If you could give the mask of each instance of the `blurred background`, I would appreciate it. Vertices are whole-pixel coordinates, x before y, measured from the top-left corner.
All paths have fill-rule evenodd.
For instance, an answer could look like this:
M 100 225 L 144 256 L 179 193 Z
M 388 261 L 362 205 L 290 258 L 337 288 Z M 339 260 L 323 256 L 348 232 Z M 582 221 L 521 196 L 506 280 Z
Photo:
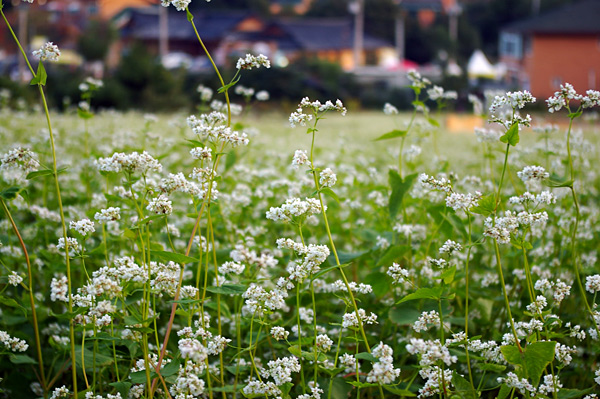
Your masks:
M 304 96 L 322 99 L 340 99 L 356 107 L 379 108 L 387 101 L 401 109 L 411 107 L 412 93 L 407 87 L 406 71 L 414 68 L 435 83 L 460 94 L 453 110 L 460 111 L 468 108 L 467 93 L 495 89 L 528 89 L 539 98 L 549 97 L 563 82 L 573 83 L 577 91 L 597 89 L 600 74 L 600 0 L 215 0 L 211 2 L 195 0 L 189 5 L 200 35 L 227 81 L 233 74 L 236 60 L 247 53 L 268 55 L 273 68 L 245 72 L 242 84 L 269 92 L 269 100 L 260 103 L 263 108 L 284 107 L 289 110 Z M 213 69 L 183 11 L 161 7 L 158 0 L 36 0 L 31 4 L 15 0 L 4 0 L 4 11 L 28 55 L 48 40 L 58 44 L 62 54 L 58 63 L 46 63 L 49 77 L 48 94 L 55 109 L 64 109 L 80 100 L 79 84 L 88 77 L 104 80 L 104 85 L 94 96 L 92 104 L 95 108 L 134 109 L 156 112 L 190 108 L 198 104 L 202 92 L 196 89 L 201 85 L 217 90 L 218 86 Z M 30 75 L 5 24 L 0 25 L 0 92 L 4 106 L 35 98 L 35 91 L 29 89 Z

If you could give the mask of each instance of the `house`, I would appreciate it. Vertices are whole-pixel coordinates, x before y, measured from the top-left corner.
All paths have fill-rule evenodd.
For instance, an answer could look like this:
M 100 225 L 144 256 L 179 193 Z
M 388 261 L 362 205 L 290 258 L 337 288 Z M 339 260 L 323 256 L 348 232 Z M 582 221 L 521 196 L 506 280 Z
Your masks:
M 598 89 L 600 85 L 600 0 L 582 0 L 538 16 L 511 24 L 503 28 L 500 34 L 499 52 L 501 60 L 507 67 L 507 83 L 519 88 L 530 90 L 537 98 L 546 98 L 552 95 L 562 83 L 570 82 L 579 93 L 589 89 Z
M 354 23 L 351 17 L 345 18 L 278 18 L 267 24 L 261 31 L 253 32 L 234 32 L 224 42 L 224 52 L 229 53 L 250 48 L 266 48 L 273 55 L 283 56 L 287 61 L 292 62 L 300 58 L 312 57 L 338 64 L 345 70 L 351 70 L 355 69 L 354 48 L 354 40 L 355 36 Z M 384 40 L 364 34 L 361 57 L 363 64 L 372 65 L 381 65 L 384 59 L 394 53 L 393 45 Z

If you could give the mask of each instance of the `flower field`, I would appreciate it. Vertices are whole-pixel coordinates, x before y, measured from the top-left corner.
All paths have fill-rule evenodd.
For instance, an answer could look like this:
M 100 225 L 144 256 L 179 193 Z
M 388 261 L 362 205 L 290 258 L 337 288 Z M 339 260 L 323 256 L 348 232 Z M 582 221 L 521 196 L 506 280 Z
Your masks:
M 226 84 L 215 66 L 221 91 L 199 88 L 198 113 L 149 115 L 93 110 L 93 95 L 103 82 L 91 78 L 81 83 L 81 104 L 62 115 L 47 110 L 43 86 L 60 83 L 47 79 L 43 64 L 61 55 L 51 42 L 38 51 L 32 90 L 39 89 L 41 106 L 18 111 L 5 105 L 0 113 L 0 378 L 0 397 L 15 398 L 329 398 L 414 397 L 595 399 L 600 379 L 597 293 L 600 289 L 598 262 L 599 223 L 598 126 L 594 111 L 600 104 L 600 92 L 590 90 L 579 94 L 567 83 L 550 99 L 536 99 L 526 91 L 469 96 L 486 127 L 462 135 L 445 131 L 443 108 L 457 97 L 412 71 L 408 73 L 415 96 L 413 113 L 402 114 L 390 103 L 380 112 L 349 111 L 340 100 L 303 99 L 287 114 L 247 112 L 254 101 L 268 99 L 268 93 L 253 93 L 250 69 L 270 67 L 267 57 L 248 55 L 237 62 L 237 73 Z M 527 113 L 536 101 L 551 112 Z M 186 11 L 188 2 L 164 2 Z

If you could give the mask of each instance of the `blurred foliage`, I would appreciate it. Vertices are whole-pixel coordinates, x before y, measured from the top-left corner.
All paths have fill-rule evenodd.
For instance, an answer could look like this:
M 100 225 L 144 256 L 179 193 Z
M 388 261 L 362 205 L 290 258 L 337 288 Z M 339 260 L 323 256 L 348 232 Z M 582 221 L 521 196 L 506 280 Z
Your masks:
M 107 23 L 97 20 L 95 20 L 90 22 L 86 28 L 78 39 L 77 48 L 78 53 L 82 55 L 86 60 L 91 61 L 104 60 L 108 52 L 110 45 L 117 37 L 117 33 L 114 27 Z

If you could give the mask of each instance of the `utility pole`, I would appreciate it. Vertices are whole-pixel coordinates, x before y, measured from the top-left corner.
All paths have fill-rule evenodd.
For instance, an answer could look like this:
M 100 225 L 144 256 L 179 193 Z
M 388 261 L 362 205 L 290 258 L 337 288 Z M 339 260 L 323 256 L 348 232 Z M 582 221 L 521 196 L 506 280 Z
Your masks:
M 28 49 L 27 27 L 28 15 L 28 7 L 22 4 L 18 6 L 18 34 L 19 42 Z M 19 81 L 24 82 L 26 80 L 25 76 L 26 68 L 25 61 L 23 57 L 17 57 L 18 61 L 18 77 Z
M 355 69 L 363 65 L 363 61 L 362 56 L 364 45 L 364 0 L 354 0 L 354 2 L 350 4 L 349 9 L 354 15 L 354 44 L 353 48 L 354 52 L 354 67 Z
M 404 12 L 399 8 L 396 15 L 395 22 L 395 44 L 397 56 L 400 63 L 402 63 L 405 58 L 405 19 Z
M 169 51 L 168 40 L 168 8 L 159 5 L 159 9 L 158 13 L 159 17 L 159 53 L 161 60 L 167 55 Z

